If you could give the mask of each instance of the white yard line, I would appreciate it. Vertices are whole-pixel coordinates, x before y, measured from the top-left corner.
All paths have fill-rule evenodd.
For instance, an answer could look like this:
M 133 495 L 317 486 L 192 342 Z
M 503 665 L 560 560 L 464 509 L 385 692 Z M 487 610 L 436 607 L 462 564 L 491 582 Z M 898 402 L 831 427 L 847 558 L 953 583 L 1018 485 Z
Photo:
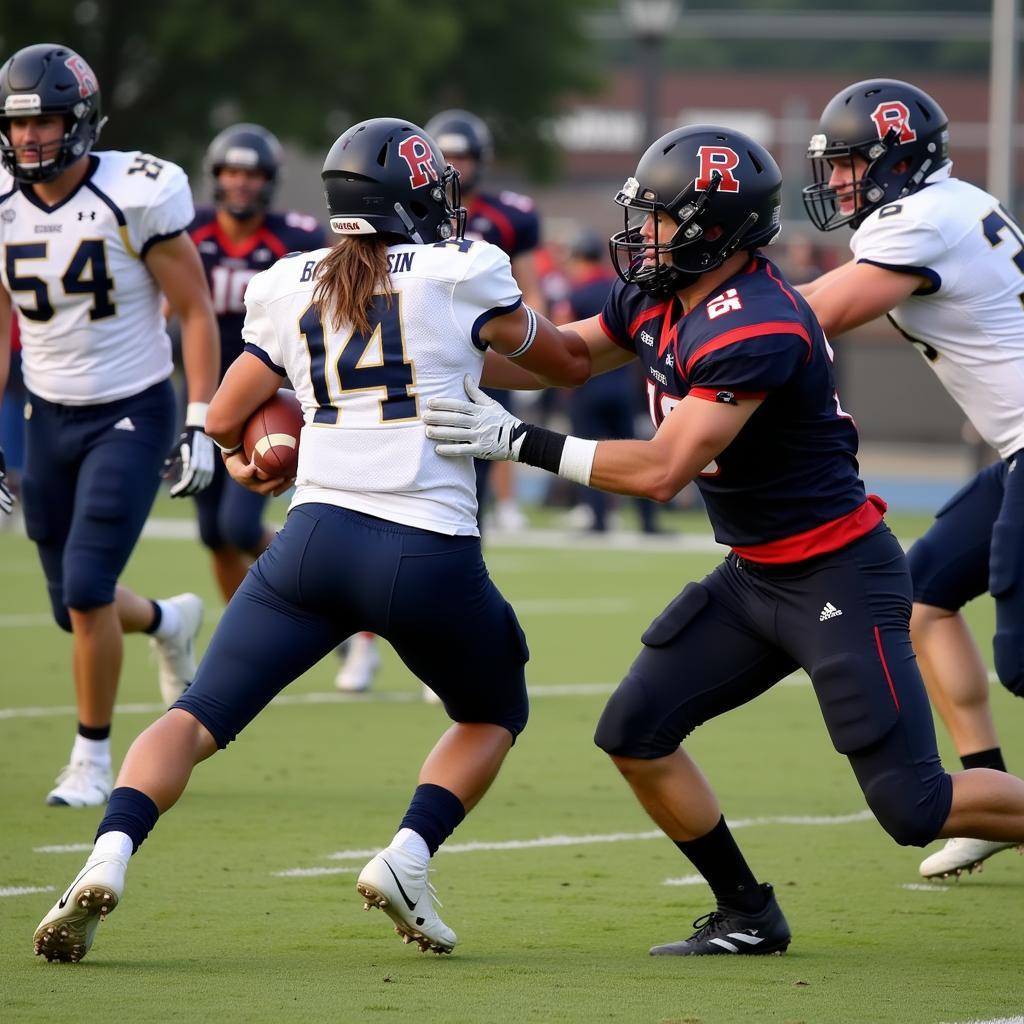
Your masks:
M 662 839 L 664 835 L 659 829 L 641 832 L 580 835 L 560 835 L 502 841 L 453 843 L 441 847 L 438 854 L 452 854 L 567 847 Z M 729 820 L 731 830 L 747 827 L 770 825 L 797 826 L 830 826 L 864 822 L 872 820 L 871 812 L 864 810 L 852 814 L 835 816 L 775 816 Z M 272 873 L 276 877 L 299 878 L 348 873 L 350 867 L 312 867 L 287 869 Z M 378 848 L 339 850 L 324 856 L 326 860 L 366 860 L 380 852 Z
M 31 886 L 22 886 L 20 887 L 0 887 L 0 898 L 51 892 L 56 891 L 56 886 L 50 886 L 39 887 Z
M 906 883 L 900 885 L 900 888 L 910 891 L 929 892 L 946 892 L 950 890 L 949 886 L 925 883 Z

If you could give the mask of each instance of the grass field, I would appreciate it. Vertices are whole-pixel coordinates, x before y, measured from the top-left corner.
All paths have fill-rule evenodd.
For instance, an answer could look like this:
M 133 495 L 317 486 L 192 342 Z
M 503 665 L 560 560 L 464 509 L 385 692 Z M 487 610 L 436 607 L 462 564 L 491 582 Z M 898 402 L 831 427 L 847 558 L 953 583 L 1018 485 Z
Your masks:
M 493 546 L 488 557 L 493 576 L 517 608 L 533 649 L 527 676 L 535 695 L 530 723 L 492 791 L 435 860 L 434 880 L 460 944 L 452 957 L 427 957 L 400 943 L 381 912 L 364 913 L 353 882 L 368 853 L 390 839 L 413 787 L 418 765 L 446 723 L 441 708 L 420 703 L 419 687 L 390 652 L 371 696 L 336 697 L 330 658 L 302 678 L 229 749 L 198 769 L 184 800 L 161 823 L 131 867 L 125 898 L 81 965 L 51 965 L 31 955 L 32 929 L 85 858 L 82 850 L 44 851 L 91 841 L 100 811 L 47 808 L 42 800 L 68 753 L 74 726 L 68 638 L 48 622 L 44 587 L 31 544 L 7 533 L 0 542 L 0 1020 L 254 1021 L 458 1022 L 890 1022 L 930 1024 L 1013 1017 L 1024 1007 L 1021 971 L 1024 861 L 1007 852 L 959 883 L 917 886 L 920 851 L 897 848 L 871 819 L 844 759 L 832 751 L 810 687 L 795 677 L 753 704 L 699 731 L 689 746 L 711 779 L 757 874 L 775 884 L 795 937 L 784 958 L 648 958 L 649 945 L 682 937 L 712 904 L 706 885 L 686 882 L 693 869 L 652 826 L 590 737 L 604 701 L 637 650 L 639 632 L 686 581 L 707 572 L 717 555 L 671 551 L 666 544 L 627 550 Z M 193 589 L 218 608 L 204 555 L 191 541 L 145 539 L 129 567 L 124 582 L 154 597 Z M 130 637 L 114 738 L 115 759 L 156 713 L 156 674 L 143 641 Z M 1024 715 L 998 686 L 992 696 L 1010 764 L 1024 769 Z M 992 610 L 981 601 L 971 614 L 987 649 Z M 895 520 L 901 538 L 915 535 L 924 520 Z M 939 737 L 948 765 L 957 763 L 943 733 Z

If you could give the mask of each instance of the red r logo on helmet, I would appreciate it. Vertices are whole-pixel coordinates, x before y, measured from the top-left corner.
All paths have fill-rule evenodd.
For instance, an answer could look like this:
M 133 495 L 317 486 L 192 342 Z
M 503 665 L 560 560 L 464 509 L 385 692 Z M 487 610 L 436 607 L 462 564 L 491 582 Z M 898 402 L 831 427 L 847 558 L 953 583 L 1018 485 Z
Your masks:
M 917 133 L 910 126 L 910 110 L 904 102 L 894 100 L 880 103 L 870 115 L 875 125 L 879 139 L 884 139 L 890 130 L 895 129 L 899 134 L 897 142 L 901 144 L 916 141 Z
M 84 99 L 98 92 L 99 88 L 97 80 L 88 64 L 80 56 L 76 55 L 67 59 L 64 63 L 74 76 L 78 84 L 80 97 Z
M 418 135 L 411 135 L 402 140 L 398 148 L 399 154 L 406 163 L 410 171 L 410 184 L 412 188 L 421 188 L 433 181 L 440 180 L 431 149 L 422 137 Z
M 732 173 L 739 163 L 739 156 L 733 149 L 722 146 L 700 146 L 697 152 L 699 163 L 699 173 L 693 184 L 696 190 L 707 190 L 712 184 L 715 172 L 722 177 L 718 187 L 719 192 L 737 193 L 740 191 L 740 182 Z

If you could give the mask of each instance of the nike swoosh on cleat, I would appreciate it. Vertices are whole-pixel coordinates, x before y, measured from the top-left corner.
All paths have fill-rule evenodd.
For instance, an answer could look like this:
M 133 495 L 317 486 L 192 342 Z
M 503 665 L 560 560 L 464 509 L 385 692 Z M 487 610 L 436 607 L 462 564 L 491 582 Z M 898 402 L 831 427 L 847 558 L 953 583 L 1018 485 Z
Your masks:
M 387 861 L 382 859 L 395 881 L 399 891 L 409 910 L 414 911 L 416 903 L 410 900 L 397 876 Z
M 66 891 L 58 903 L 58 908 L 63 909 L 75 887 L 84 875 L 89 869 L 91 865 L 86 865 L 82 870 Z

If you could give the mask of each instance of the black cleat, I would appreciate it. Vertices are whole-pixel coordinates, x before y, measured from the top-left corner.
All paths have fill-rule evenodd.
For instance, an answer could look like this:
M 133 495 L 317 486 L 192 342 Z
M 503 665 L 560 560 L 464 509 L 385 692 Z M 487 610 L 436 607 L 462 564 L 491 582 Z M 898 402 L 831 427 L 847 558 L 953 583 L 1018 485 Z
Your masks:
M 687 939 L 653 947 L 649 951 L 651 956 L 693 956 L 726 954 L 755 955 L 783 954 L 791 942 L 791 932 L 770 885 L 766 883 L 760 887 L 769 897 L 765 908 L 756 914 L 747 914 L 733 909 L 717 909 L 693 922 L 696 932 Z

